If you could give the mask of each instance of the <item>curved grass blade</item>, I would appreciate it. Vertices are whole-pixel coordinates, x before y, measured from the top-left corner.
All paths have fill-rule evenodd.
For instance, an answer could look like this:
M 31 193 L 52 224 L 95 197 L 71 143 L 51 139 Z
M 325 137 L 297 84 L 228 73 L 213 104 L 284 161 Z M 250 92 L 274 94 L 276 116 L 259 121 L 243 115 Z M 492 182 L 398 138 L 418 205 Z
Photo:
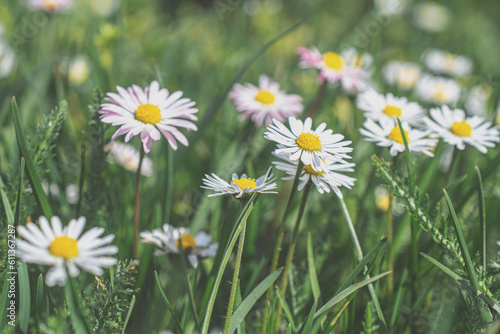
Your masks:
M 268 276 L 244 299 L 240 305 L 235 311 L 232 316 L 229 328 L 229 333 L 232 334 L 236 330 L 239 325 L 244 319 L 253 306 L 257 301 L 267 290 L 276 280 L 280 275 L 283 269 L 284 268 L 280 268 Z
M 302 328 L 298 333 L 307 334 L 309 334 L 311 330 L 313 322 L 313 321 L 315 318 L 315 314 L 317 306 L 318 301 L 316 299 L 315 301 L 304 324 Z
M 324 334 L 331 333 L 332 333 L 335 326 L 343 313 L 347 307 L 351 302 L 351 300 L 350 300 L 346 302 L 330 322 L 323 332 Z
M 282 308 L 288 321 L 289 321 L 293 331 L 295 332 L 296 331 L 296 327 L 294 322 L 294 318 L 292 313 L 290 310 L 289 306 L 279 288 L 276 287 L 275 289 L 278 299 L 282 306 Z
M 476 174 L 478 182 L 478 195 L 479 213 L 481 233 L 481 247 L 480 251 L 483 271 L 486 271 L 487 258 L 486 257 L 486 227 L 485 206 L 485 202 L 484 191 L 481 174 L 478 166 L 475 166 Z
M 125 334 L 125 330 L 127 326 L 129 320 L 133 309 L 135 304 L 136 299 L 135 295 L 133 295 L 131 301 L 129 309 L 127 313 L 127 315 L 123 325 L 123 328 L 121 334 Z
M 313 294 L 315 300 L 318 300 L 321 294 L 316 270 L 314 261 L 314 257 L 312 245 L 311 233 L 309 231 L 308 235 L 307 244 L 307 259 L 309 272 L 309 276 L 311 283 Z
M 155 281 L 157 286 L 160 291 L 164 301 L 168 309 L 171 313 L 173 317 L 177 327 L 179 330 L 181 334 L 185 334 L 182 326 L 177 316 L 176 315 L 174 310 L 167 298 L 160 284 L 158 275 L 156 271 L 154 271 Z

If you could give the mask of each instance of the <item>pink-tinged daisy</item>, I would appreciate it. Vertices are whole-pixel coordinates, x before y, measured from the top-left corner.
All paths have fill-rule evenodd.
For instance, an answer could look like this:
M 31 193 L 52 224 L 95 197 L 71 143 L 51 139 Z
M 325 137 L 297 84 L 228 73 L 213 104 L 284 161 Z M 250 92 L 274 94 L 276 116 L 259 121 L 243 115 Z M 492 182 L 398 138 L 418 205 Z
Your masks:
M 326 123 L 322 123 L 314 130 L 312 130 L 312 120 L 309 116 L 304 122 L 293 117 L 288 118 L 291 131 L 282 123 L 273 119 L 274 125 L 269 125 L 268 130 L 265 134 L 266 139 L 274 141 L 278 143 L 278 147 L 274 152 L 278 154 L 288 154 L 290 160 L 301 160 L 306 165 L 311 165 L 314 170 L 321 171 L 326 167 L 324 159 L 328 159 L 333 154 L 335 158 L 346 159 L 351 158 L 346 153 L 352 152 L 352 148 L 347 147 L 352 141 L 342 141 L 345 137 L 340 134 L 334 134 L 330 128 L 326 130 Z
M 274 180 L 277 179 L 270 174 L 270 168 L 267 173 L 256 180 L 248 177 L 246 174 L 242 174 L 240 178 L 235 172 L 232 175 L 230 184 L 215 174 L 209 175 L 205 175 L 202 188 L 215 191 L 216 193 L 207 196 L 211 197 L 227 195 L 233 195 L 238 199 L 243 198 L 243 199 L 247 198 L 255 193 L 277 193 L 274 191 L 277 186 Z
M 382 147 L 389 147 L 391 156 L 395 156 L 399 153 L 405 151 L 404 141 L 399 126 L 391 120 L 381 120 L 376 122 L 371 119 L 367 119 L 363 125 L 365 127 L 360 129 L 361 134 L 366 137 L 366 141 L 373 142 Z M 428 138 L 430 131 L 423 131 L 411 128 L 406 122 L 402 122 L 404 133 L 407 140 L 410 151 L 423 153 L 431 157 L 434 156 L 432 152 L 437 144 L 438 140 L 434 138 Z
M 271 123 L 273 118 L 282 121 L 288 117 L 297 115 L 303 111 L 302 99 L 299 95 L 293 94 L 286 94 L 280 87 L 278 83 L 274 82 L 266 75 L 259 76 L 259 86 L 257 87 L 249 83 L 243 85 L 237 84 L 229 94 L 229 98 L 234 100 L 237 110 L 242 112 L 241 119 L 245 119 L 250 117 L 257 127 L 260 127 L 265 121 L 266 125 Z
M 357 102 L 357 108 L 365 112 L 364 116 L 376 121 L 378 120 L 387 119 L 396 122 L 396 117 L 411 124 L 416 124 L 426 115 L 423 109 L 417 102 L 411 102 L 405 97 L 395 97 L 393 94 L 389 93 L 385 95 L 379 93 L 372 89 L 370 89 L 358 95 Z
M 153 141 L 159 141 L 162 133 L 173 149 L 177 150 L 177 141 L 188 147 L 188 140 L 176 127 L 180 127 L 195 131 L 198 129 L 191 121 L 196 121 L 197 117 L 193 115 L 199 110 L 193 107 L 196 103 L 187 98 L 181 98 L 183 94 L 180 90 L 170 94 L 166 88 L 160 89 L 158 81 L 153 81 L 150 86 L 143 89 L 135 85 L 126 89 L 117 86 L 118 93 L 107 93 L 106 102 L 100 106 L 101 122 L 122 126 L 115 133 L 111 140 L 125 134 L 125 142 L 129 141 L 133 136 L 140 134 L 144 150 L 147 154 L 150 150 Z
M 447 105 L 440 108 L 434 108 L 430 110 L 430 118 L 425 118 L 425 123 L 430 130 L 441 138 L 447 143 L 455 146 L 460 150 L 464 149 L 466 144 L 472 145 L 482 153 L 487 153 L 487 147 L 495 147 L 495 143 L 500 142 L 500 132 L 498 126 L 492 126 L 491 122 L 487 122 L 482 118 L 478 116 L 466 117 L 465 112 L 460 109 L 450 109 Z
M 187 228 L 182 227 L 176 228 L 168 224 L 164 224 L 162 228 L 155 229 L 152 231 L 145 231 L 140 233 L 142 243 L 148 243 L 153 244 L 160 249 L 155 251 L 155 255 L 166 254 L 172 253 L 176 254 L 180 254 L 179 239 L 182 246 L 182 250 L 186 253 L 189 261 L 194 268 L 196 268 L 198 264 L 198 258 L 215 257 L 218 249 L 218 243 L 211 244 L 211 236 L 207 233 L 202 231 L 193 236 Z
M 325 81 L 332 83 L 340 82 L 345 90 L 352 91 L 363 91 L 366 87 L 366 82 L 367 76 L 365 71 L 360 68 L 346 62 L 346 60 L 339 54 L 329 51 L 321 54 L 317 48 L 313 48 L 309 49 L 301 46 L 297 49 L 300 59 L 299 67 L 304 68 L 314 68 L 319 70 L 318 80 L 319 84 Z
M 74 0 L 29 0 L 28 3 L 28 7 L 33 10 L 43 10 L 48 12 L 52 12 L 63 11 L 69 9 L 73 6 L 74 2 Z
M 16 254 L 23 262 L 53 266 L 46 274 L 46 285 L 51 286 L 57 285 L 61 286 L 65 285 L 68 273 L 71 277 L 76 277 L 79 273 L 79 268 L 95 275 L 103 275 L 103 269 L 118 263 L 116 259 L 107 256 L 117 254 L 118 248 L 110 244 L 114 238 L 114 234 L 99 238 L 104 232 L 103 228 L 94 227 L 82 235 L 86 220 L 82 217 L 70 221 L 67 226 L 63 228 L 60 219 L 54 215 L 49 223 L 43 215 L 39 220 L 39 227 L 29 221 L 25 226 L 18 226 L 17 231 L 24 239 L 16 239 Z
M 357 179 L 341 174 L 347 172 L 354 172 L 355 163 L 347 163 L 341 160 L 329 158 L 325 160 L 325 168 L 320 171 L 316 171 L 309 165 L 305 165 L 299 179 L 301 181 L 298 186 L 298 190 L 301 191 L 309 181 L 312 181 L 320 194 L 329 193 L 332 189 L 339 198 L 344 198 L 339 188 L 344 187 L 351 189 Z M 294 180 L 298 166 L 298 160 L 290 160 L 286 154 L 273 154 L 284 161 L 274 161 L 273 163 L 277 169 L 287 172 L 287 175 L 281 179 L 285 180 Z

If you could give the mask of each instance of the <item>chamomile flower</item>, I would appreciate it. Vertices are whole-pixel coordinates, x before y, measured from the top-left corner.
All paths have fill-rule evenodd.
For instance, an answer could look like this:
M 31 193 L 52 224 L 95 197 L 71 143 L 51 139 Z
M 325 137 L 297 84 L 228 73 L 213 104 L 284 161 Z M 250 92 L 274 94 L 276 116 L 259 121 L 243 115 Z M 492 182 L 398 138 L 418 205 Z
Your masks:
M 414 7 L 413 13 L 413 17 L 414 23 L 419 29 L 429 32 L 438 32 L 442 31 L 447 28 L 451 20 L 451 14 L 449 9 L 437 3 L 437 2 L 430 1 L 426 2 L 420 3 Z
M 350 188 L 353 186 L 356 179 L 352 177 L 341 174 L 347 172 L 353 172 L 354 163 L 347 163 L 340 159 L 330 158 L 325 160 L 325 168 L 320 171 L 316 171 L 309 165 L 304 166 L 299 179 L 301 181 L 298 186 L 298 190 L 301 191 L 309 181 L 313 182 L 320 194 L 329 193 L 332 189 L 339 198 L 343 198 L 342 194 L 339 188 L 342 187 Z M 281 179 L 285 180 L 293 180 L 296 174 L 298 166 L 298 160 L 290 160 L 286 154 L 273 154 L 284 161 L 274 161 L 273 163 L 278 169 L 286 172 L 287 175 Z
M 427 102 L 439 105 L 455 105 L 460 97 L 461 89 L 459 84 L 455 80 L 442 77 L 437 77 L 426 75 L 424 75 L 417 84 L 415 93 L 422 99 Z
M 136 172 L 139 165 L 140 157 L 140 152 L 136 150 L 134 146 L 127 144 L 115 141 L 108 144 L 104 149 L 110 153 L 108 157 L 110 162 L 114 162 L 120 165 L 129 171 Z M 142 163 L 141 170 L 141 174 L 145 176 L 151 176 L 153 173 L 153 163 L 151 159 L 147 157 L 144 157 Z
M 325 130 L 327 123 L 322 123 L 314 130 L 312 130 L 312 120 L 309 116 L 304 122 L 293 117 L 288 118 L 291 131 L 281 122 L 274 120 L 274 125 L 270 125 L 265 135 L 266 139 L 274 141 L 278 143 L 278 147 L 274 152 L 278 154 L 288 154 L 291 161 L 300 160 L 306 165 L 311 165 L 314 170 L 318 171 L 322 171 L 326 166 L 323 160 L 329 158 L 332 154 L 335 158 L 348 159 L 351 157 L 345 153 L 351 153 L 353 148 L 347 147 L 352 141 L 342 141 L 345 137 L 340 134 L 334 134 L 331 129 Z
M 65 285 L 68 273 L 71 277 L 76 277 L 79 273 L 79 268 L 95 275 L 103 275 L 103 269 L 116 264 L 117 260 L 109 256 L 118 253 L 118 248 L 110 244 L 114 238 L 114 234 L 99 238 L 104 232 L 103 228 L 94 227 L 82 235 L 86 222 L 85 217 L 73 219 L 63 229 L 60 219 L 54 215 L 51 219 L 50 226 L 48 220 L 43 216 L 39 218 L 39 227 L 30 222 L 23 226 L 18 226 L 17 231 L 24 239 L 16 239 L 16 254 L 23 262 L 53 266 L 46 274 L 46 285 L 51 286 L 57 285 L 61 286 Z
M 259 76 L 259 86 L 257 87 L 249 83 L 243 85 L 237 84 L 229 94 L 229 98 L 234 100 L 237 111 L 242 112 L 241 119 L 251 118 L 257 127 L 260 127 L 263 123 L 270 124 L 273 118 L 282 121 L 288 117 L 297 115 L 303 111 L 302 99 L 299 95 L 293 94 L 286 94 L 280 87 L 278 83 L 274 82 L 266 75 Z
M 193 108 L 195 102 L 187 98 L 181 98 L 183 94 L 180 90 L 170 94 L 166 88 L 160 89 L 158 81 L 153 81 L 149 86 L 143 89 L 135 85 L 126 89 L 117 86 L 118 93 L 108 93 L 105 99 L 108 103 L 102 103 L 100 111 L 102 122 L 122 126 L 113 134 L 111 141 L 124 134 L 126 143 L 134 136 L 140 134 L 144 150 L 147 154 L 150 150 L 153 142 L 161 139 L 161 133 L 166 138 L 172 148 L 177 150 L 177 141 L 188 147 L 188 140 L 176 127 L 180 127 L 196 131 L 197 127 L 191 122 L 198 119 L 194 115 L 199 109 Z
M 420 77 L 421 73 L 421 69 L 418 65 L 408 62 L 392 61 L 386 64 L 382 70 L 382 73 L 385 80 L 389 85 L 398 87 L 403 90 L 410 90 L 414 88 L 418 81 Z
M 365 127 L 360 129 L 361 134 L 365 136 L 367 141 L 374 142 L 379 146 L 384 147 L 389 147 L 391 156 L 395 156 L 399 153 L 405 151 L 404 141 L 399 127 L 393 120 L 381 120 L 377 123 L 371 119 L 367 119 L 363 125 Z M 431 157 L 434 156 L 432 152 L 436 145 L 438 140 L 434 138 L 428 138 L 430 131 L 423 131 L 411 128 L 406 122 L 402 122 L 404 133 L 407 140 L 410 151 L 423 153 Z
M 342 55 L 329 51 L 321 54 L 317 48 L 313 48 L 309 49 L 305 47 L 300 47 L 297 49 L 300 59 L 299 67 L 304 68 L 314 68 L 319 70 L 318 81 L 320 83 L 327 81 L 331 83 L 340 82 L 344 89 L 350 91 L 363 91 L 366 87 L 366 75 L 365 71 L 357 67 L 348 64 Z
M 74 2 L 74 0 L 29 0 L 28 3 L 28 7 L 33 10 L 43 10 L 49 12 L 54 12 L 63 11 L 69 9 L 73 6 Z
M 445 74 L 459 77 L 469 75 L 472 71 L 473 66 L 472 61 L 468 58 L 464 56 L 458 55 L 435 49 L 432 49 L 425 52 L 423 56 L 423 59 L 427 67 L 432 71 L 439 74 Z
M 424 117 L 425 113 L 421 106 L 417 103 L 408 101 L 407 97 L 395 97 L 393 94 L 389 93 L 385 95 L 379 93 L 372 89 L 370 89 L 358 95 L 357 102 L 357 108 L 365 112 L 364 117 L 376 120 L 380 120 L 385 119 L 394 121 L 398 118 L 411 124 L 418 123 L 421 118 Z
M 246 174 L 242 174 L 240 178 L 236 173 L 232 174 L 230 184 L 215 174 L 209 175 L 206 174 L 204 179 L 202 188 L 215 191 L 216 193 L 207 196 L 210 197 L 228 195 L 235 195 L 236 199 L 246 198 L 256 192 L 259 193 L 278 193 L 273 191 L 277 186 L 275 182 L 273 182 L 276 178 L 270 173 L 270 168 L 267 173 L 256 180 L 248 177 Z
M 182 250 L 186 253 L 188 260 L 195 269 L 198 264 L 198 258 L 215 257 L 218 247 L 218 243 L 211 244 L 211 236 L 207 233 L 202 231 L 193 236 L 187 228 L 182 227 L 176 228 L 168 224 L 164 224 L 162 228 L 155 229 L 152 231 L 145 231 L 140 233 L 142 243 L 148 243 L 153 244 L 159 248 L 155 253 L 156 255 L 173 253 L 176 254 L 180 253 L 179 243 L 179 239 L 182 246 Z
M 494 147 L 496 143 L 500 142 L 500 133 L 499 128 L 486 121 L 482 118 L 478 116 L 466 117 L 465 112 L 460 109 L 451 109 L 445 105 L 440 108 L 434 108 L 430 110 L 430 117 L 424 120 L 428 128 L 449 144 L 456 146 L 459 150 L 463 150 L 466 144 L 472 145 L 482 153 L 487 153 L 487 147 Z

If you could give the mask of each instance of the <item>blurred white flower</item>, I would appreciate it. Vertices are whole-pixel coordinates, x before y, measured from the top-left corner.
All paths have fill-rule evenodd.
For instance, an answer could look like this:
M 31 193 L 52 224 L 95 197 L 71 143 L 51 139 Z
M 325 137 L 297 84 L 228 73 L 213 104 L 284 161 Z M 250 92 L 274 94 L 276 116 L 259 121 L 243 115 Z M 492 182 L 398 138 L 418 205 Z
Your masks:
M 432 71 L 439 74 L 445 74 L 459 77 L 468 75 L 472 72 L 473 66 L 472 61 L 468 58 L 464 56 L 455 54 L 449 53 L 445 51 L 435 49 L 431 49 L 426 51 L 423 55 L 423 59 L 427 67 Z
M 60 191 L 59 186 L 55 183 L 42 182 L 42 187 L 45 193 L 54 196 L 58 196 Z
M 417 84 L 415 92 L 423 101 L 438 105 L 442 105 L 444 104 L 454 106 L 460 98 L 461 89 L 459 84 L 455 80 L 442 77 L 437 77 L 428 75 L 424 75 Z
M 74 0 L 28 0 L 28 7 L 33 10 L 43 10 L 49 12 L 54 12 L 63 11 L 71 8 L 74 4 Z
M 391 16 L 401 14 L 406 7 L 408 3 L 408 0 L 375 0 L 374 3 L 376 9 L 379 14 L 383 16 Z
M 369 70 L 373 63 L 373 56 L 367 52 L 358 51 L 354 48 L 350 48 L 341 52 L 340 54 L 344 59 L 346 63 L 346 66 L 357 68 L 365 70 Z
M 15 68 L 16 63 L 15 59 L 15 55 L 13 51 L 9 45 L 6 40 L 4 40 L 0 33 L 0 78 L 4 78 L 9 76 Z
M 93 12 L 94 12 L 99 15 L 106 17 L 111 15 L 116 11 L 119 6 L 120 2 L 119 0 L 90 0 L 89 4 Z
M 414 7 L 413 12 L 413 20 L 415 25 L 420 29 L 429 32 L 439 32 L 444 30 L 448 26 L 451 19 L 451 13 L 449 9 L 435 2 L 426 2 L 418 4 Z
M 73 204 L 74 204 L 78 203 L 79 197 L 79 188 L 78 186 L 74 184 L 69 184 L 65 189 L 65 193 L 68 203 Z
M 492 91 L 491 87 L 481 84 L 480 84 L 471 88 L 468 93 L 464 104 L 466 111 L 472 114 L 484 117 L 487 115 L 488 101 L 491 97 Z
M 390 197 L 389 192 L 387 188 L 381 186 L 377 186 L 375 190 L 376 204 L 378 210 L 384 212 L 388 211 L 390 202 Z
M 140 156 L 140 152 L 136 150 L 134 146 L 129 144 L 114 141 L 108 144 L 105 148 L 110 154 L 108 161 L 117 163 L 129 171 L 136 172 L 139 165 Z M 149 157 L 145 156 L 142 163 L 141 170 L 141 174 L 145 176 L 151 176 L 153 173 L 153 162 Z
M 392 61 L 385 65 L 382 71 L 383 76 L 385 80 L 389 85 L 398 87 L 403 90 L 410 90 L 414 88 L 418 81 L 420 77 L 421 73 L 421 68 L 416 64 L 408 62 Z
M 89 75 L 89 66 L 87 61 L 84 57 L 80 56 L 70 62 L 68 76 L 69 82 L 75 85 L 79 85 L 83 83 L 88 79 Z

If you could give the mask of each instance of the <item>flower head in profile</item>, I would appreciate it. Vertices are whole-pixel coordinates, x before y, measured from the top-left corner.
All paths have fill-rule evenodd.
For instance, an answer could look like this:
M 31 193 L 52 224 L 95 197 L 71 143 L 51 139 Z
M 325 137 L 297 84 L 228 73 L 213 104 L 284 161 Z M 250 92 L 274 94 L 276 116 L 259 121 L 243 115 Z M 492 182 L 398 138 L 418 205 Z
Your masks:
M 43 10 L 47 12 L 55 12 L 67 10 L 71 8 L 74 4 L 74 0 L 29 0 L 28 3 L 28 7 L 32 10 Z
M 71 277 L 76 277 L 79 273 L 79 268 L 95 275 L 103 275 L 103 269 L 116 264 L 117 260 L 109 256 L 118 253 L 118 247 L 109 244 L 114 240 L 114 234 L 99 238 L 104 232 L 103 228 L 94 227 L 82 235 L 86 221 L 84 217 L 73 219 L 63 229 L 60 219 L 54 215 L 51 219 L 50 224 L 46 218 L 42 216 L 38 219 L 40 227 L 29 221 L 25 226 L 18 226 L 17 230 L 24 240 L 16 239 L 16 254 L 23 262 L 52 266 L 46 276 L 46 285 L 51 286 L 57 285 L 61 286 L 65 285 L 68 273 Z
M 496 143 L 500 142 L 500 133 L 499 128 L 486 121 L 482 118 L 478 116 L 466 117 L 465 112 L 460 109 L 451 109 L 445 105 L 440 108 L 434 108 L 430 110 L 430 117 L 425 119 L 425 123 L 430 130 L 444 140 L 448 144 L 456 146 L 459 150 L 463 150 L 466 144 L 472 145 L 482 153 L 487 153 L 487 147 L 493 148 Z
M 210 197 L 228 195 L 233 195 L 238 199 L 244 199 L 256 192 L 259 193 L 277 193 L 274 191 L 277 186 L 274 180 L 277 179 L 270 174 L 271 168 L 270 168 L 267 173 L 256 180 L 249 177 L 245 174 L 242 174 L 240 178 L 236 173 L 233 173 L 231 178 L 230 183 L 225 181 L 215 174 L 209 175 L 206 174 L 204 179 L 202 188 L 215 191 L 216 193 L 207 196 Z
M 109 161 L 120 165 L 128 171 L 136 172 L 139 165 L 140 157 L 140 152 L 136 150 L 134 146 L 116 141 L 112 142 L 105 146 L 105 150 L 109 152 L 108 159 Z M 145 176 L 151 176 L 153 173 L 153 163 L 151 159 L 147 157 L 144 157 L 142 163 L 141 170 L 141 174 Z
M 342 174 L 346 172 L 354 172 L 355 163 L 347 163 L 342 160 L 331 157 L 326 159 L 325 160 L 324 169 L 317 171 L 312 169 L 311 165 L 305 165 L 299 177 L 300 182 L 298 186 L 298 190 L 301 191 L 309 181 L 312 181 L 320 194 L 329 193 L 332 189 L 339 198 L 344 198 L 339 187 L 345 187 L 349 189 L 353 186 L 356 179 L 352 177 Z M 293 180 L 296 174 L 299 160 L 290 160 L 286 154 L 273 154 L 282 160 L 273 162 L 277 169 L 284 171 L 288 175 L 282 178 L 284 180 Z
M 259 86 L 257 87 L 249 83 L 243 85 L 237 84 L 229 94 L 229 98 L 233 100 L 238 111 L 242 112 L 241 117 L 243 119 L 250 118 L 258 128 L 264 123 L 267 125 L 271 123 L 273 118 L 282 121 L 290 116 L 295 116 L 303 111 L 302 99 L 299 95 L 293 94 L 286 94 L 280 87 L 278 83 L 274 82 L 266 75 L 259 76 Z
M 372 119 L 376 121 L 384 119 L 395 121 L 398 118 L 411 124 L 418 123 L 421 118 L 425 116 L 423 108 L 417 103 L 408 101 L 408 99 L 404 97 L 395 97 L 393 94 L 389 93 L 385 95 L 379 93 L 372 89 L 370 89 L 358 95 L 357 102 L 357 108 L 365 112 L 364 117 Z
M 443 74 L 460 77 L 468 75 L 472 72 L 473 66 L 472 61 L 468 58 L 462 55 L 458 55 L 435 49 L 432 49 L 425 52 L 423 56 L 423 59 L 427 67 L 432 71 L 439 74 Z
M 121 127 L 113 134 L 112 141 L 124 133 L 126 143 L 135 135 L 140 135 L 144 150 L 147 154 L 150 150 L 153 142 L 161 139 L 161 133 L 166 138 L 172 148 L 177 150 L 177 141 L 188 147 L 188 141 L 184 134 L 176 128 L 180 127 L 196 131 L 197 127 L 191 122 L 198 119 L 194 115 L 199 109 L 193 108 L 195 102 L 187 98 L 181 98 L 183 94 L 180 90 L 170 94 L 166 88 L 160 89 L 158 81 L 153 81 L 149 86 L 143 89 L 135 85 L 126 89 L 117 86 L 118 93 L 107 93 L 106 101 L 109 102 L 101 105 L 100 113 L 102 122 Z
M 417 83 L 419 79 L 421 74 L 421 70 L 420 66 L 409 62 L 392 61 L 386 64 L 382 70 L 382 73 L 385 80 L 389 85 L 394 86 L 406 91 L 414 88 Z
M 314 68 L 319 70 L 318 81 L 320 83 L 327 81 L 331 83 L 340 82 L 344 89 L 350 91 L 363 91 L 366 87 L 366 72 L 360 68 L 347 63 L 343 56 L 334 52 L 329 51 L 321 54 L 317 48 L 313 48 L 309 49 L 301 46 L 297 49 L 300 59 L 299 67 L 304 68 Z
M 405 151 L 404 140 L 399 127 L 393 120 L 381 120 L 376 122 L 371 119 L 367 119 L 363 125 L 365 127 L 360 129 L 361 134 L 365 136 L 367 141 L 374 142 L 379 146 L 389 148 L 391 156 L 395 156 L 399 153 Z M 412 129 L 406 122 L 402 122 L 403 128 L 410 152 L 420 152 L 432 157 L 433 155 L 432 151 L 437 144 L 438 140 L 434 138 L 429 138 L 430 131 L 424 131 L 416 129 Z
M 288 118 L 290 129 L 280 122 L 274 119 L 274 124 L 269 126 L 268 131 L 264 134 L 266 139 L 274 141 L 278 143 L 278 148 L 274 151 L 278 154 L 285 154 L 289 155 L 289 159 L 294 161 L 299 159 L 306 165 L 311 165 L 314 170 L 321 171 L 326 167 L 324 160 L 329 158 L 332 154 L 335 158 L 348 159 L 351 157 L 346 154 L 352 152 L 352 148 L 348 147 L 351 141 L 343 141 L 344 136 L 340 134 L 334 134 L 331 129 L 326 129 L 326 123 L 322 123 L 314 130 L 312 130 L 312 120 L 309 116 L 304 122 L 293 117 Z
M 186 254 L 189 261 L 194 268 L 196 268 L 198 264 L 198 258 L 215 257 L 218 247 L 218 243 L 211 244 L 211 236 L 207 233 L 202 231 L 193 236 L 187 228 L 182 227 L 176 228 L 168 224 L 164 224 L 162 228 L 155 229 L 152 231 L 145 231 L 140 233 L 141 242 L 153 244 L 159 248 L 155 253 L 156 255 L 173 253 L 178 255 L 180 252 L 180 245 L 182 245 L 182 249 Z
M 442 77 L 437 77 L 426 75 L 424 75 L 417 84 L 415 92 L 423 101 L 438 105 L 455 105 L 460 97 L 461 89 L 459 84 L 455 80 Z

